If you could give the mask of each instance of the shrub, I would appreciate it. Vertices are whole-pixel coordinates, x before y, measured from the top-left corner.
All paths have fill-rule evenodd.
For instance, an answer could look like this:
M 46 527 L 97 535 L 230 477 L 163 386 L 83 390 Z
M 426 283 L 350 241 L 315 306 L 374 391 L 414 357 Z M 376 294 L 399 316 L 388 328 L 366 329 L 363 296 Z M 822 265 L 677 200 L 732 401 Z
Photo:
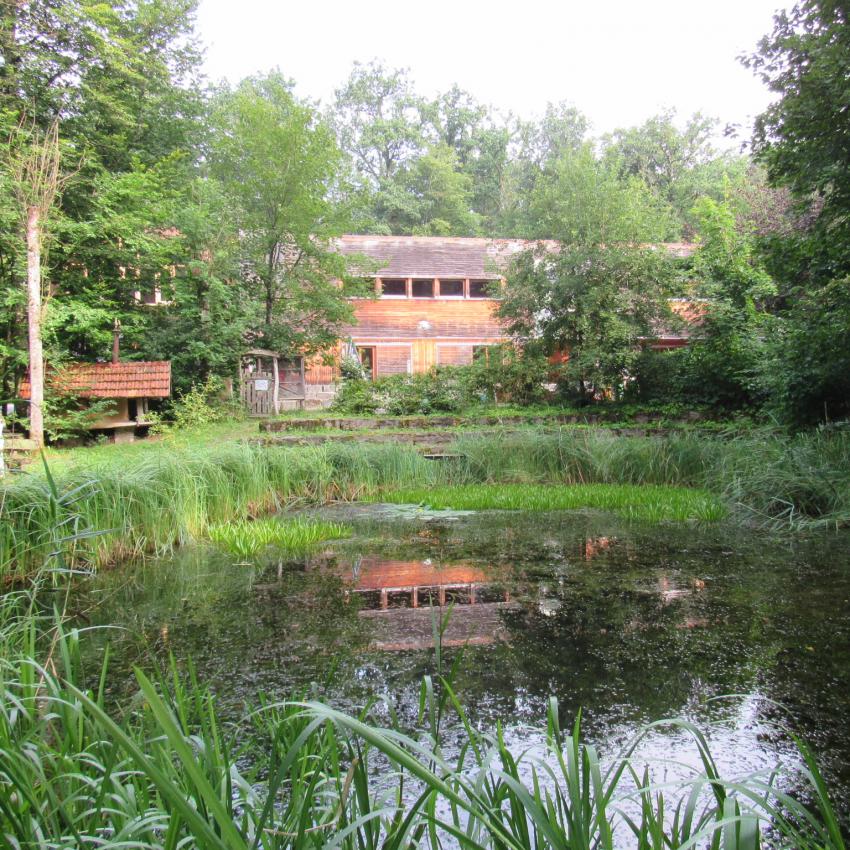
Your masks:
M 223 381 L 218 377 L 210 374 L 202 385 L 193 384 L 190 391 L 173 402 L 166 418 L 148 416 L 147 420 L 152 423 L 152 431 L 163 431 L 170 427 L 179 430 L 213 424 L 228 419 L 243 418 L 244 412 L 240 405 L 229 399 L 225 398 Z M 171 420 L 166 424 L 164 418 Z

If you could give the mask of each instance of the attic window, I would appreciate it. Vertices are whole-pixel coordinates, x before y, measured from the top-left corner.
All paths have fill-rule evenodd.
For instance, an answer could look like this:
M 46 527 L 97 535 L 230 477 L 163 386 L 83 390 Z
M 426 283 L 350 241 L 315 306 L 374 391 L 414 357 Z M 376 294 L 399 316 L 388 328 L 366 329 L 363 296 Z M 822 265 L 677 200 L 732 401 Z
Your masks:
M 406 297 L 406 279 L 382 279 L 382 297 Z
M 463 280 L 439 280 L 439 293 L 441 297 L 463 297 L 464 291 L 464 284 Z
M 470 280 L 469 285 L 469 298 L 482 299 L 493 297 L 490 295 L 489 288 L 491 282 L 487 280 Z
M 434 298 L 434 279 L 414 279 L 412 282 L 412 297 L 417 298 Z

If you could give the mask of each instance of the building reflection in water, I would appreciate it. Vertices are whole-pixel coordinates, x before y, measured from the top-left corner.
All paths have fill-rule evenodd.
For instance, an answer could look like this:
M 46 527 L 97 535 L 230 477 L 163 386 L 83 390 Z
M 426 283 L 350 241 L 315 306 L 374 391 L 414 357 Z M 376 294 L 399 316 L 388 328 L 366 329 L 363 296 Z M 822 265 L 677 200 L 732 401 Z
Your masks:
M 336 562 L 339 574 L 352 583 L 345 592 L 348 599 L 356 598 L 360 605 L 360 616 L 371 619 L 376 633 L 371 646 L 377 650 L 392 651 L 429 649 L 434 648 L 434 617 L 441 618 L 444 612 L 434 610 L 451 605 L 454 609 L 442 633 L 441 646 L 485 645 L 508 638 L 499 614 L 501 610 L 511 605 L 510 591 L 496 582 L 502 577 L 501 571 L 473 566 L 465 563 L 439 564 L 430 560 L 396 560 L 367 556 L 355 558 L 349 566 Z

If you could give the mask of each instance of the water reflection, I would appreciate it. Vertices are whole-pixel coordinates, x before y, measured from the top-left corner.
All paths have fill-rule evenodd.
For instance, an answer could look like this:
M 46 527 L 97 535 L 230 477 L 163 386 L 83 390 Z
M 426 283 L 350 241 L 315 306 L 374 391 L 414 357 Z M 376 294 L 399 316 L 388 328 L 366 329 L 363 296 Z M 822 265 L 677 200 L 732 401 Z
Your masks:
M 373 635 L 369 648 L 379 651 L 427 650 L 435 648 L 435 628 L 442 647 L 480 646 L 507 639 L 508 634 L 499 612 L 511 603 L 510 592 L 505 585 L 496 583 L 497 578 L 505 579 L 505 570 L 496 567 L 486 568 L 468 563 L 444 563 L 428 558 L 421 560 L 401 560 L 359 555 L 349 561 L 333 559 L 331 568 L 348 583 L 344 592 L 345 601 L 357 600 L 359 616 L 373 621 Z M 318 559 L 311 564 L 312 569 L 328 569 L 329 565 L 325 559 Z M 446 619 L 434 609 L 451 607 L 451 614 Z
M 256 702 L 261 691 L 276 699 L 307 689 L 347 710 L 357 710 L 375 694 L 392 702 L 401 721 L 416 724 L 420 678 L 434 669 L 432 617 L 454 606 L 444 642 L 448 664 L 463 653 L 454 688 L 477 724 L 501 720 L 510 740 L 532 744 L 541 727 L 550 694 L 558 698 L 565 727 L 581 708 L 587 735 L 610 755 L 642 724 L 662 717 L 685 716 L 705 726 L 731 716 L 731 723 L 711 728 L 720 762 L 757 769 L 783 753 L 787 739 L 772 730 L 774 721 L 786 723 L 813 743 L 841 797 L 850 801 L 850 745 L 845 732 L 850 713 L 850 536 L 835 535 L 781 542 L 723 527 L 632 525 L 612 517 L 578 514 L 419 516 L 411 511 L 408 517 L 330 514 L 355 524 L 355 536 L 314 556 L 279 566 L 276 558 L 247 569 L 209 551 L 184 551 L 169 561 L 105 572 L 81 591 L 74 603 L 92 624 L 108 623 L 122 628 L 100 638 L 113 642 L 117 684 L 133 664 L 149 665 L 173 652 L 181 663 L 192 657 L 200 678 L 214 688 L 223 713 Z M 678 748 L 674 736 L 658 731 L 649 750 L 660 753 Z M 715 700 L 725 694 L 742 694 L 737 702 Z

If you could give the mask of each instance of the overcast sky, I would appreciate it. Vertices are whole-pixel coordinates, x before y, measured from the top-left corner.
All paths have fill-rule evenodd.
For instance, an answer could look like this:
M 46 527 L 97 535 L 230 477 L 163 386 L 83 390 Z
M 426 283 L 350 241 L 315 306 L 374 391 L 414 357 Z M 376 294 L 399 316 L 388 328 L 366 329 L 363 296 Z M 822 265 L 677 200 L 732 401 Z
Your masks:
M 639 123 L 670 106 L 683 118 L 697 111 L 746 128 L 771 99 L 759 81 L 735 60 L 740 53 L 751 51 L 772 26 L 772 14 L 790 0 L 596 0 L 516 0 L 506 3 L 471 0 L 428 0 L 416 3 L 384 0 L 297 0 L 201 0 L 197 28 L 207 48 L 206 71 L 213 82 L 225 78 L 235 82 L 247 75 L 276 67 L 296 81 L 298 94 L 327 102 L 349 73 L 353 62 L 379 58 L 391 67 L 408 67 L 420 93 L 431 96 L 456 82 L 481 101 L 528 118 L 540 115 L 548 102 L 566 100 L 588 115 L 596 134 Z

